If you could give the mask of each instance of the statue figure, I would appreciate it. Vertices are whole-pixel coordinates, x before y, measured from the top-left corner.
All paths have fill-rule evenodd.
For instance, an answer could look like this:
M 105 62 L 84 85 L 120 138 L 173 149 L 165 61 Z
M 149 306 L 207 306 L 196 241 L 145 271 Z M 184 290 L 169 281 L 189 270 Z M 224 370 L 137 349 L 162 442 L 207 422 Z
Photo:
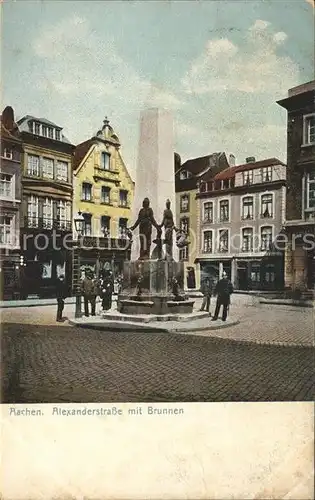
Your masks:
M 142 208 L 140 209 L 136 223 L 128 230 L 133 231 L 138 225 L 139 227 L 140 253 L 139 260 L 145 260 L 150 258 L 150 253 L 152 230 L 152 224 L 157 230 L 157 235 L 159 239 L 162 230 L 155 220 L 152 208 L 150 206 L 150 202 L 148 198 L 145 198 L 143 201 Z
M 167 199 L 166 204 L 166 208 L 163 214 L 163 220 L 160 227 L 164 227 L 164 240 L 166 255 L 166 259 L 173 260 L 173 231 L 177 231 L 177 228 L 175 227 L 173 215 L 172 211 L 170 207 L 171 203 L 169 199 Z

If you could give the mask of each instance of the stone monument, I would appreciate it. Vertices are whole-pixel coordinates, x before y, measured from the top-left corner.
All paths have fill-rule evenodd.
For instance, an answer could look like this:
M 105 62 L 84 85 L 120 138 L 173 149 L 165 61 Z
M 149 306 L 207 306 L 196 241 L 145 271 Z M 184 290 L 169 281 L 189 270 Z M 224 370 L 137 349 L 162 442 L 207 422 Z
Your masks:
M 139 207 L 141 207 L 144 198 L 148 197 L 154 214 L 157 218 L 161 217 L 165 208 L 165 200 L 169 199 L 174 211 L 176 206 L 175 191 L 174 160 L 174 133 L 172 112 L 158 108 L 152 108 L 141 111 L 140 118 L 140 128 L 138 152 L 138 159 L 135 178 L 135 190 L 133 206 L 134 207 L 133 220 L 137 219 Z M 139 253 L 139 240 L 134 240 L 131 254 L 131 260 L 137 260 Z M 177 258 L 177 249 L 174 247 L 174 258 Z

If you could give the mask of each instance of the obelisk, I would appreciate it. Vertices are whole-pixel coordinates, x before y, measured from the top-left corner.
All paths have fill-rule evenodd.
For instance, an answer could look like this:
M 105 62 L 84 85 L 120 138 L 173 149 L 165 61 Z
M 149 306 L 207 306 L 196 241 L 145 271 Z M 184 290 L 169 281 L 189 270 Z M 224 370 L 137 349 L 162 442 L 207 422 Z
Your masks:
M 141 111 L 140 118 L 140 130 L 137 165 L 135 179 L 135 193 L 133 205 L 133 221 L 136 220 L 144 198 L 148 196 L 156 221 L 161 224 L 165 205 L 167 199 L 171 200 L 171 207 L 175 221 L 176 217 L 174 166 L 174 133 L 172 112 L 159 108 L 152 108 Z M 134 236 L 131 259 L 136 260 L 139 255 L 139 245 L 137 229 Z M 175 246 L 175 234 L 174 239 L 173 257 L 177 260 L 177 254 Z M 153 240 L 155 237 L 155 229 L 153 229 Z M 151 251 L 156 246 L 152 244 Z

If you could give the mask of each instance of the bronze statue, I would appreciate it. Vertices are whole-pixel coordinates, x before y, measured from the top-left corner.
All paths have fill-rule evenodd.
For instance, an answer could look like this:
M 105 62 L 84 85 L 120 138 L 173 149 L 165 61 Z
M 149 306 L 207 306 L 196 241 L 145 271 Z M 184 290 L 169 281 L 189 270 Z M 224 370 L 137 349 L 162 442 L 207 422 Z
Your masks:
M 170 209 L 171 203 L 169 199 L 167 199 L 166 204 L 166 208 L 163 215 L 163 220 L 160 227 L 164 227 L 164 240 L 166 255 L 166 259 L 173 259 L 173 231 L 177 231 L 177 228 L 175 226 L 172 210 Z
M 139 212 L 138 217 L 136 223 L 128 230 L 133 231 L 139 225 L 140 254 L 139 260 L 145 260 L 150 258 L 150 253 L 152 230 L 152 224 L 157 230 L 157 237 L 159 238 L 161 233 L 161 229 L 155 220 L 152 208 L 150 206 L 150 202 L 148 198 L 145 198 L 143 201 L 142 207 Z

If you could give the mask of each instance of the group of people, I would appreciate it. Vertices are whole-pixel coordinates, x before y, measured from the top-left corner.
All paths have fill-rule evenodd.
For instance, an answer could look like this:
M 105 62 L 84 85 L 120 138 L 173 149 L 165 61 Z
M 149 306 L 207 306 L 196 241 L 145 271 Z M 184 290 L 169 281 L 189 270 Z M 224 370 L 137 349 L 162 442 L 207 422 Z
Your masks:
M 201 291 L 203 294 L 203 299 L 201 307 L 201 311 L 207 310 L 210 315 L 210 309 L 211 299 L 212 295 L 217 297 L 215 310 L 211 321 L 217 321 L 220 311 L 222 305 L 223 309 L 222 314 L 222 320 L 226 321 L 229 309 L 230 303 L 230 297 L 233 292 L 233 287 L 231 282 L 228 278 L 226 272 L 224 271 L 220 280 L 215 283 L 214 279 L 211 277 L 206 278 L 203 282 L 201 286 Z
M 84 314 L 87 318 L 90 314 L 95 317 L 96 311 L 96 299 L 99 295 L 101 299 L 101 306 L 104 311 L 111 309 L 112 305 L 112 295 L 114 292 L 114 278 L 111 270 L 103 270 L 100 274 L 99 279 L 95 278 L 92 271 L 86 271 L 85 276 L 81 284 L 81 291 L 84 302 Z M 65 299 L 67 297 L 68 293 L 64 275 L 58 277 L 56 289 L 57 305 L 57 322 L 61 322 Z M 119 277 L 118 282 L 121 281 Z

